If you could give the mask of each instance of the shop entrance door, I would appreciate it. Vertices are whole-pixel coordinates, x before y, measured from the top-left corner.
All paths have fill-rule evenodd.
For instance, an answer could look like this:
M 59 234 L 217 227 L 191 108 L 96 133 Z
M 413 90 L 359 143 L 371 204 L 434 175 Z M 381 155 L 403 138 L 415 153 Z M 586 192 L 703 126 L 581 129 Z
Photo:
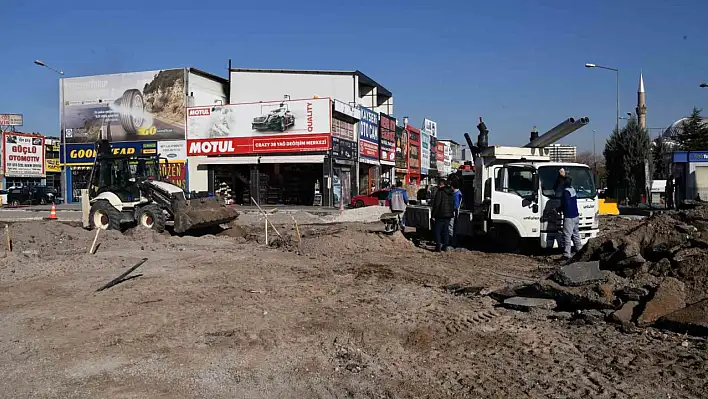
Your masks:
M 344 204 L 345 205 L 351 203 L 351 169 L 341 169 L 340 172 L 341 192 L 340 197 Z

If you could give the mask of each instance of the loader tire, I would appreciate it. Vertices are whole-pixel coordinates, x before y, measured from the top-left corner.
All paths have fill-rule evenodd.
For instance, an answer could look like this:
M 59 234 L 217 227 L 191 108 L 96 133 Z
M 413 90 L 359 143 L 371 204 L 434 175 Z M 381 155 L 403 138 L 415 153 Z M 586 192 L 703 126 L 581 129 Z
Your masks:
M 109 201 L 101 200 L 95 202 L 91 207 L 89 215 L 89 221 L 92 229 L 97 228 L 105 230 L 120 230 L 121 222 L 121 213 L 108 202 Z
M 159 233 L 164 232 L 166 223 L 166 218 L 162 208 L 154 204 L 150 204 L 143 207 L 138 211 L 137 220 L 139 226 L 153 230 Z
M 145 111 L 145 101 L 142 92 L 136 89 L 130 89 L 125 91 L 119 101 L 121 107 L 120 116 L 121 126 L 126 133 L 133 135 L 138 133 L 138 129 L 143 126 L 145 119 L 143 114 Z

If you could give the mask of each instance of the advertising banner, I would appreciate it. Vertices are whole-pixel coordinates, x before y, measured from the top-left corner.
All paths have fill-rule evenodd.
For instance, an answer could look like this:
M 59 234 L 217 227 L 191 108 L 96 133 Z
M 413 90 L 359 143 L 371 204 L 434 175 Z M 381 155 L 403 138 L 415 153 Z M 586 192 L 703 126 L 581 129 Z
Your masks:
M 380 139 L 379 143 L 380 153 L 380 160 L 381 164 L 392 166 L 395 166 L 396 158 L 396 119 L 381 112 L 380 117 L 380 124 L 379 135 Z
M 329 151 L 331 144 L 332 107 L 329 98 L 312 99 L 236 104 L 220 106 L 189 108 L 187 112 L 187 155 L 194 156 L 317 151 Z
M 444 142 L 444 166 L 443 173 L 444 175 L 448 175 L 452 173 L 452 164 L 451 166 L 452 156 L 451 143 L 447 142 Z
M 67 143 L 93 143 L 101 139 L 106 139 L 112 142 L 129 141 L 185 140 L 185 69 L 180 69 L 163 70 L 69 78 L 63 79 L 63 116 Z
M 334 110 L 357 120 L 361 119 L 361 112 L 359 108 L 350 105 L 341 101 L 334 99 L 333 104 Z
M 5 132 L 3 135 L 3 161 L 5 176 L 12 177 L 26 177 L 37 178 L 45 176 L 45 160 L 44 137 L 40 136 L 26 134 Z
M 45 161 L 45 172 L 48 173 L 60 173 L 61 171 L 61 166 L 59 158 L 47 158 Z
M 379 158 L 379 150 L 378 146 L 379 140 L 379 117 L 377 113 L 367 108 L 359 106 L 361 114 L 361 118 L 358 123 L 359 139 L 359 153 L 360 157 L 378 160 Z
M 356 127 L 354 123 L 353 123 L 335 118 L 333 118 L 332 123 L 332 136 L 341 138 L 345 140 L 352 141 L 356 141 Z
M 426 133 L 433 137 L 437 138 L 437 123 L 433 121 L 428 119 L 424 119 L 423 130 Z
M 430 168 L 430 142 L 431 136 L 425 132 L 421 132 L 421 167 L 420 165 L 421 170 L 421 174 L 427 175 Z
M 163 180 L 170 183 L 175 185 L 185 190 L 187 189 L 186 181 L 187 182 L 186 176 L 187 170 L 185 161 L 173 161 L 169 160 L 166 162 L 163 160 L 161 160 L 160 169 L 160 173 Z
M 66 152 L 67 166 L 83 166 L 92 165 L 96 156 L 95 144 L 84 143 L 86 144 L 67 144 Z M 148 155 L 157 154 L 157 142 L 153 141 L 141 141 L 139 142 L 122 142 L 110 143 L 113 153 L 123 155 Z M 60 156 L 61 161 L 64 162 L 64 155 L 61 151 Z
M 0 125 L 7 126 L 22 126 L 23 124 L 23 115 L 21 114 L 0 114 Z
M 409 125 L 406 128 L 408 133 L 409 151 L 409 160 L 408 164 L 409 168 L 409 173 L 420 174 L 420 130 Z
M 337 137 L 332 137 L 332 157 L 338 159 L 355 161 L 357 158 L 357 143 L 354 141 L 344 140 Z
M 400 127 L 396 126 L 396 162 L 395 167 L 402 169 L 408 169 L 408 154 L 409 150 L 408 141 L 408 131 Z
M 434 137 L 430 136 L 430 148 L 429 169 L 429 173 L 433 172 L 437 173 L 437 139 Z
M 438 141 L 436 147 L 436 160 L 442 163 L 445 159 L 445 143 L 440 141 Z
M 157 151 L 160 156 L 166 158 L 170 161 L 184 161 L 187 159 L 186 142 L 185 140 L 178 140 L 174 141 L 157 141 Z

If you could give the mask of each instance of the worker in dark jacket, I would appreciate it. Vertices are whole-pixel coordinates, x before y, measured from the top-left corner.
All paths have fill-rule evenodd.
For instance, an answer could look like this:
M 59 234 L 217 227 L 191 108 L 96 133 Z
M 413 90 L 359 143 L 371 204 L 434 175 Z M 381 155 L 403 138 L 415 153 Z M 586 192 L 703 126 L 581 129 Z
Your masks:
M 564 250 L 563 257 L 567 259 L 571 259 L 571 245 L 575 246 L 576 251 L 580 250 L 582 246 L 579 231 L 579 212 L 577 202 L 577 195 L 575 190 L 572 186 L 572 180 L 570 176 L 565 176 L 563 193 L 561 199 L 561 207 L 563 214 L 563 238 Z
M 445 181 L 441 181 L 438 189 L 433 201 L 432 212 L 432 217 L 434 220 L 434 232 L 436 244 L 436 252 L 445 251 L 450 243 L 450 235 L 449 226 L 450 222 L 454 216 L 454 199 L 453 190 Z

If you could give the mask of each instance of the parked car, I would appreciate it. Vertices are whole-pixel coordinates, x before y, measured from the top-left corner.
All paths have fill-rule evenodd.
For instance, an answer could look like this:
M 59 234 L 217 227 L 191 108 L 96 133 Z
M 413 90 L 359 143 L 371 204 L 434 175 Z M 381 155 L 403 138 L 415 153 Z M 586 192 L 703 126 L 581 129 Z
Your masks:
M 45 186 L 34 186 L 30 187 L 12 187 L 8 190 L 7 197 L 7 204 L 14 207 L 22 205 L 35 205 L 39 204 L 41 205 L 48 204 L 55 202 L 58 194 L 56 190 L 53 188 Z
M 352 198 L 351 205 L 352 207 L 357 208 L 368 206 L 372 206 L 379 205 L 379 201 L 383 201 L 386 206 L 390 205 L 388 201 L 389 190 L 385 190 L 381 190 L 375 191 L 368 195 L 357 195 Z

